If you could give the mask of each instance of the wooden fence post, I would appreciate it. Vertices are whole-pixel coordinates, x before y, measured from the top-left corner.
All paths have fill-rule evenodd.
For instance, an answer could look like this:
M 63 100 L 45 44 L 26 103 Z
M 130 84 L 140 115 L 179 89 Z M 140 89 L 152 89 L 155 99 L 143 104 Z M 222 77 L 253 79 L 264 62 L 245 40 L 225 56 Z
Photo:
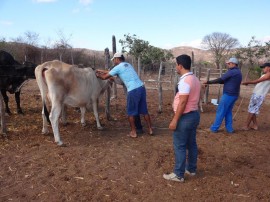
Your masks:
M 204 97 L 204 103 L 208 103 L 209 89 L 209 85 L 207 85 Z M 209 81 L 210 77 L 210 71 L 212 70 L 208 69 L 207 70 L 207 81 Z
M 113 93 L 112 98 L 116 99 L 117 97 L 117 85 L 114 81 L 112 85 Z M 112 44 L 113 56 L 116 52 L 116 39 L 114 35 L 112 37 Z
M 162 98 L 163 100 L 162 92 L 162 88 L 161 75 L 163 63 L 161 61 L 160 64 L 158 79 L 158 91 L 159 103 L 158 112 L 161 113 L 162 111 Z
M 218 96 L 217 103 L 219 103 L 220 99 L 220 98 L 221 84 L 219 84 L 218 92 Z M 220 69 L 220 74 L 219 74 L 221 78 L 223 71 L 223 66 L 221 66 Z
M 105 92 L 105 111 L 106 119 L 109 120 L 110 120 L 111 116 L 110 115 L 110 93 L 111 95 L 110 90 L 110 88 L 108 88 Z M 105 59 L 105 69 L 107 70 L 109 69 L 110 61 L 110 57 L 109 50 L 107 47 L 104 51 Z
M 177 73 L 175 73 L 174 82 L 173 88 L 174 96 L 176 95 L 176 90 L 179 77 Z
M 199 65 L 198 70 L 198 77 L 200 81 L 201 78 L 201 67 Z
M 140 79 L 141 79 L 141 58 L 139 55 L 138 60 L 138 67 L 137 72 Z

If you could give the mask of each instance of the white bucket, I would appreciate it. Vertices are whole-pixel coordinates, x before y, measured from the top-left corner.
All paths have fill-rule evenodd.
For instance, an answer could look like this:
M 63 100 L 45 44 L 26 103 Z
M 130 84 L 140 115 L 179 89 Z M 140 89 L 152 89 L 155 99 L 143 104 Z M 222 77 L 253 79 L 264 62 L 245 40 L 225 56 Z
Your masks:
M 218 99 L 211 99 L 211 103 L 215 105 L 218 105 Z

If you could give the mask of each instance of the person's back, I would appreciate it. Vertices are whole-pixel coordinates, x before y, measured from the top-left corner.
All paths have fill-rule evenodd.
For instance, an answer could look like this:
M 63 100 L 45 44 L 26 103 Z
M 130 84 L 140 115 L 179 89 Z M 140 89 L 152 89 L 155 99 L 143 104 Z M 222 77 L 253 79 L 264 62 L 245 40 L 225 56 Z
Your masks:
M 110 71 L 110 75 L 114 76 L 117 75 L 120 77 L 120 78 L 124 83 L 127 88 L 127 90 L 128 92 L 139 87 L 143 85 L 143 83 L 138 76 L 132 65 L 126 62 L 122 62 L 116 66 Z

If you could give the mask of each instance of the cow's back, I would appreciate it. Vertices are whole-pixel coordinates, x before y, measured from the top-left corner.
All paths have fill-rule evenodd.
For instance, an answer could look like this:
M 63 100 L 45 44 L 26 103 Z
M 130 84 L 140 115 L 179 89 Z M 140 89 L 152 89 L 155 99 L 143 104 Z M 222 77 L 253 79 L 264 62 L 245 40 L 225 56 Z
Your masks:
M 40 65 L 36 68 L 36 77 L 40 77 L 40 75 L 43 75 L 44 81 L 48 87 L 49 94 L 52 96 L 56 96 L 61 99 L 63 103 L 73 106 L 80 106 L 87 105 L 95 91 L 99 91 L 99 86 L 97 82 L 97 79 L 93 70 L 89 68 L 80 69 L 76 66 L 67 64 L 57 60 L 52 61 Z

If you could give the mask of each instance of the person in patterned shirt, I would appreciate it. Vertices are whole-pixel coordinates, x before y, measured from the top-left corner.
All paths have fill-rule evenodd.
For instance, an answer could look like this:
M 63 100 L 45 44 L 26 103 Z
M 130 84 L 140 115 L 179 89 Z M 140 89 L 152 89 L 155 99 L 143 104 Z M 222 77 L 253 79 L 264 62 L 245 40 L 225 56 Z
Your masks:
M 259 112 L 260 108 L 270 88 L 270 63 L 266 63 L 259 67 L 263 68 L 263 72 L 264 74 L 258 79 L 252 81 L 248 81 L 242 82 L 242 85 L 255 84 L 256 84 L 253 91 L 248 108 L 248 115 L 247 120 L 245 126 L 241 129 L 245 130 L 249 130 L 251 129 L 258 130 L 258 125 L 256 116 L 260 113 Z

